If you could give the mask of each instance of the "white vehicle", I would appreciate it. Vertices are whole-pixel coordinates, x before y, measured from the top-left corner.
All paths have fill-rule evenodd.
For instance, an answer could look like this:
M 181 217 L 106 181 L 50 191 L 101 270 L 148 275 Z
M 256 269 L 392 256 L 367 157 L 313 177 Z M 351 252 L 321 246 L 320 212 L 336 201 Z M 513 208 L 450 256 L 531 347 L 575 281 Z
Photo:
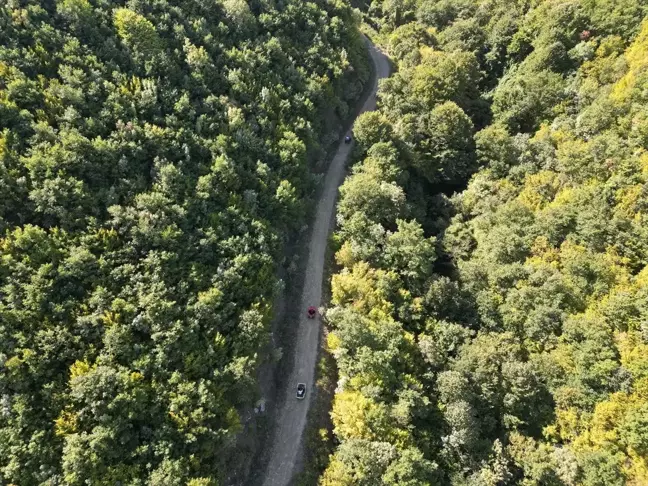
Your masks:
M 297 399 L 304 399 L 306 392 L 306 385 L 303 383 L 299 383 L 297 387 L 297 391 L 296 395 Z

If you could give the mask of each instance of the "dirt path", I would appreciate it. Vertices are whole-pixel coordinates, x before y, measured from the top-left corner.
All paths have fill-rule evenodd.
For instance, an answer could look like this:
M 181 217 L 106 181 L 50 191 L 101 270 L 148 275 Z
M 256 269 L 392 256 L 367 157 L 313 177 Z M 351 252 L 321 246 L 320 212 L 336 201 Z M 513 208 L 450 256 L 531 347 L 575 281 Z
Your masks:
M 353 145 L 341 142 L 327 172 L 320 198 L 309 244 L 309 253 L 303 291 L 299 309 L 302 313 L 296 338 L 294 365 L 285 389 L 280 396 L 283 400 L 282 409 L 277 411 L 278 420 L 271 445 L 272 453 L 265 475 L 264 486 L 285 486 L 289 484 L 295 472 L 295 466 L 302 444 L 302 440 L 315 378 L 315 367 L 318 355 L 320 324 L 319 319 L 311 320 L 306 317 L 306 309 L 312 305 L 319 307 L 321 303 L 325 256 L 329 233 L 332 227 L 335 204 L 339 187 L 345 176 L 346 163 Z M 374 110 L 376 106 L 375 96 L 379 79 L 389 76 L 390 67 L 387 57 L 367 41 L 376 74 L 373 88 L 363 106 L 361 112 Z M 296 400 L 296 387 L 298 383 L 307 383 L 307 392 L 304 400 Z

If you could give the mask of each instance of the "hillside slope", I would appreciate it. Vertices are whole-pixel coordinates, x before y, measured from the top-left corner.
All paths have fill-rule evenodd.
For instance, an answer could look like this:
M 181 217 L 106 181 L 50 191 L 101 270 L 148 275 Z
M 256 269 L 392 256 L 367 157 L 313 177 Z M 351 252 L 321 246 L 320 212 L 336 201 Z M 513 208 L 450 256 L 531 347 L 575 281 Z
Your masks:
M 606 485 L 645 484 L 648 480 L 648 377 L 647 182 L 646 94 L 648 75 L 648 3 L 589 0 L 524 2 L 423 0 L 406 2 L 374 1 L 368 13 L 380 28 L 383 46 L 398 64 L 398 70 L 379 90 L 378 111 L 359 117 L 353 130 L 365 153 L 341 188 L 337 230 L 339 272 L 332 279 L 333 307 L 326 313 L 332 327 L 328 345 L 338 364 L 340 379 L 331 414 L 339 445 L 320 483 L 324 485 Z
M 352 11 L 342 1 L 146 0 L 20 0 L 0 3 L 0 19 L 0 483 L 25 486 L 50 484 L 217 485 L 237 466 L 232 451 L 233 439 L 242 426 L 238 412 L 256 401 L 255 371 L 263 344 L 267 341 L 277 266 L 285 241 L 303 225 L 304 202 L 315 192 L 309 165 L 337 135 L 334 130 L 370 78 L 364 47 Z

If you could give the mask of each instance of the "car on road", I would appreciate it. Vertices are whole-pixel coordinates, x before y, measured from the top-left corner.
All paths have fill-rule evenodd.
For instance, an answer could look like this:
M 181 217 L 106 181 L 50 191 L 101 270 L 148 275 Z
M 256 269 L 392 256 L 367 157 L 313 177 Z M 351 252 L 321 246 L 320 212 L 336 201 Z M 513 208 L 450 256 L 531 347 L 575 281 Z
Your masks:
M 345 138 L 345 143 L 348 144 L 351 142 L 352 138 L 350 135 L 347 135 Z
M 307 311 L 307 317 L 311 319 L 313 319 L 316 317 L 317 311 L 316 307 L 312 306 L 310 306 Z
M 305 398 L 306 390 L 306 385 L 303 383 L 299 383 L 297 386 L 297 391 L 296 395 L 297 399 L 303 399 Z

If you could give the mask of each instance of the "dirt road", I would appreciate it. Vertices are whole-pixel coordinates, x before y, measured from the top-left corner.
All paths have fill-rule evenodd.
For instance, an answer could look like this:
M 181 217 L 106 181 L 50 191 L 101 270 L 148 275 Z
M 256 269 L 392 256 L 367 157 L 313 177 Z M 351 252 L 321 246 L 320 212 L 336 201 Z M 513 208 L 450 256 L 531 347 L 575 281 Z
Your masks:
M 296 338 L 294 364 L 286 388 L 282 393 L 283 402 L 282 409 L 277 411 L 278 421 L 275 428 L 275 433 L 271 445 L 272 453 L 265 475 L 264 486 L 287 486 L 295 473 L 295 465 L 302 446 L 302 440 L 315 378 L 315 367 L 318 356 L 320 325 L 319 319 L 311 320 L 306 317 L 306 309 L 312 305 L 319 307 L 321 303 L 324 265 L 327 242 L 332 225 L 338 188 L 344 179 L 346 163 L 353 145 L 341 142 L 327 172 L 318 205 L 309 245 L 309 253 L 303 291 L 299 309 L 302 313 Z M 376 71 L 373 88 L 362 108 L 362 112 L 374 110 L 376 106 L 375 94 L 377 90 L 378 80 L 389 75 L 390 67 L 386 56 L 368 42 L 366 42 Z M 307 387 L 306 397 L 302 400 L 296 400 L 296 388 L 298 383 L 305 383 Z

